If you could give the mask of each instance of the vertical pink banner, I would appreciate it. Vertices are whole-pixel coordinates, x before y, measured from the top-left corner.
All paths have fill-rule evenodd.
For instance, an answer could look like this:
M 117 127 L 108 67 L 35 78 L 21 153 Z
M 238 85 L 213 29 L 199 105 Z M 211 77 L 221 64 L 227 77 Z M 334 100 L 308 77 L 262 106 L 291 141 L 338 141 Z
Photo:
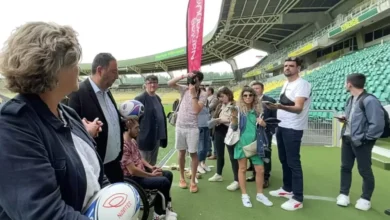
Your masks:
M 188 72 L 197 71 L 195 70 L 200 70 L 201 66 L 203 42 L 203 35 L 204 13 L 204 6 L 205 0 L 189 0 L 188 8 L 187 13 L 187 68 Z

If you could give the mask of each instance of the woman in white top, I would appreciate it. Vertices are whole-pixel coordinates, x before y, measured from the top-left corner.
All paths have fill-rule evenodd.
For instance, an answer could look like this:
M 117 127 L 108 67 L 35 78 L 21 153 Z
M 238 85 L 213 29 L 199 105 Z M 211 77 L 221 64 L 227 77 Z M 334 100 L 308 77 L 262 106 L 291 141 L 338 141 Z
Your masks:
M 236 105 L 233 96 L 233 92 L 227 87 L 223 87 L 218 90 L 217 96 L 220 101 L 220 103 L 217 107 L 213 118 L 216 118 L 218 123 L 214 130 L 214 147 L 216 148 L 217 156 L 217 171 L 215 175 L 208 180 L 211 182 L 218 182 L 223 181 L 222 173 L 224 165 L 225 159 L 225 145 L 224 140 L 230 124 L 231 108 Z M 238 178 L 238 163 L 236 159 L 234 159 L 234 146 L 227 146 L 229 156 L 231 163 L 234 176 L 234 180 L 227 188 L 228 190 L 233 191 L 239 189 Z

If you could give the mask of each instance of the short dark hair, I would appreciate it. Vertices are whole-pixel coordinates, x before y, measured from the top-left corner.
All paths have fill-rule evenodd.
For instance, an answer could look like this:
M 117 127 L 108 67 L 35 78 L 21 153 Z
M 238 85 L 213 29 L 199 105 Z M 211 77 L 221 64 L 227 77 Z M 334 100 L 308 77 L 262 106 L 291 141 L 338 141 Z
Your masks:
M 353 73 L 347 76 L 347 82 L 352 84 L 352 86 L 358 89 L 364 89 L 366 80 L 366 76 L 364 74 L 358 73 Z
M 144 81 L 146 82 L 149 81 L 154 81 L 158 82 L 158 77 L 154 75 L 149 75 L 147 76 L 146 76 Z
M 211 87 L 206 88 L 212 93 L 210 94 L 214 94 L 214 89 L 215 88 Z
M 258 81 L 254 81 L 250 83 L 250 87 L 257 85 L 259 85 L 263 90 L 264 88 L 264 84 Z
M 193 72 L 198 79 L 200 81 L 198 82 L 202 82 L 204 78 L 204 74 L 200 71 L 193 71 Z
M 284 61 L 287 62 L 295 62 L 297 65 L 298 66 L 302 67 L 303 61 L 300 57 L 289 57 Z
M 97 67 L 101 66 L 101 67 L 105 68 L 109 66 L 110 61 L 116 60 L 114 56 L 112 54 L 108 53 L 100 53 L 96 55 L 92 63 L 92 74 L 95 74 L 97 69 Z
M 229 101 L 234 101 L 234 99 L 233 92 L 227 87 L 225 86 L 223 87 L 218 90 L 217 97 L 220 97 L 221 94 L 225 94 L 228 97 Z

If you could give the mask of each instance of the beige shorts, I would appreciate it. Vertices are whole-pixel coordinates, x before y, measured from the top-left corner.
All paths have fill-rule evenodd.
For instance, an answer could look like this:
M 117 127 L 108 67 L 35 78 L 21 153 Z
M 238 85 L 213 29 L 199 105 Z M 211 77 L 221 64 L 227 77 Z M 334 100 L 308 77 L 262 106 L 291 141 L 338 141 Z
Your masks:
M 186 150 L 190 153 L 196 153 L 198 152 L 199 134 L 199 129 L 197 128 L 180 128 L 176 127 L 175 136 L 175 148 L 178 150 Z

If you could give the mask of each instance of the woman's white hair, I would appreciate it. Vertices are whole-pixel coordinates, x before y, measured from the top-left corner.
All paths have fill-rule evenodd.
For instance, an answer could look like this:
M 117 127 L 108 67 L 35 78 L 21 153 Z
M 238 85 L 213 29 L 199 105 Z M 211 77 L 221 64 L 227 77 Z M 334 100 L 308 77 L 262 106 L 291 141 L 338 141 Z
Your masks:
M 82 50 L 77 38 L 77 34 L 74 29 L 68 26 L 62 26 L 54 23 L 36 22 L 30 22 L 16 29 L 11 35 L 5 43 L 0 55 L 0 70 L 7 82 L 6 87 L 11 91 L 17 93 L 27 93 L 40 94 L 51 90 L 55 88 L 58 82 L 58 73 L 63 68 L 72 67 L 78 64 L 82 54 Z

